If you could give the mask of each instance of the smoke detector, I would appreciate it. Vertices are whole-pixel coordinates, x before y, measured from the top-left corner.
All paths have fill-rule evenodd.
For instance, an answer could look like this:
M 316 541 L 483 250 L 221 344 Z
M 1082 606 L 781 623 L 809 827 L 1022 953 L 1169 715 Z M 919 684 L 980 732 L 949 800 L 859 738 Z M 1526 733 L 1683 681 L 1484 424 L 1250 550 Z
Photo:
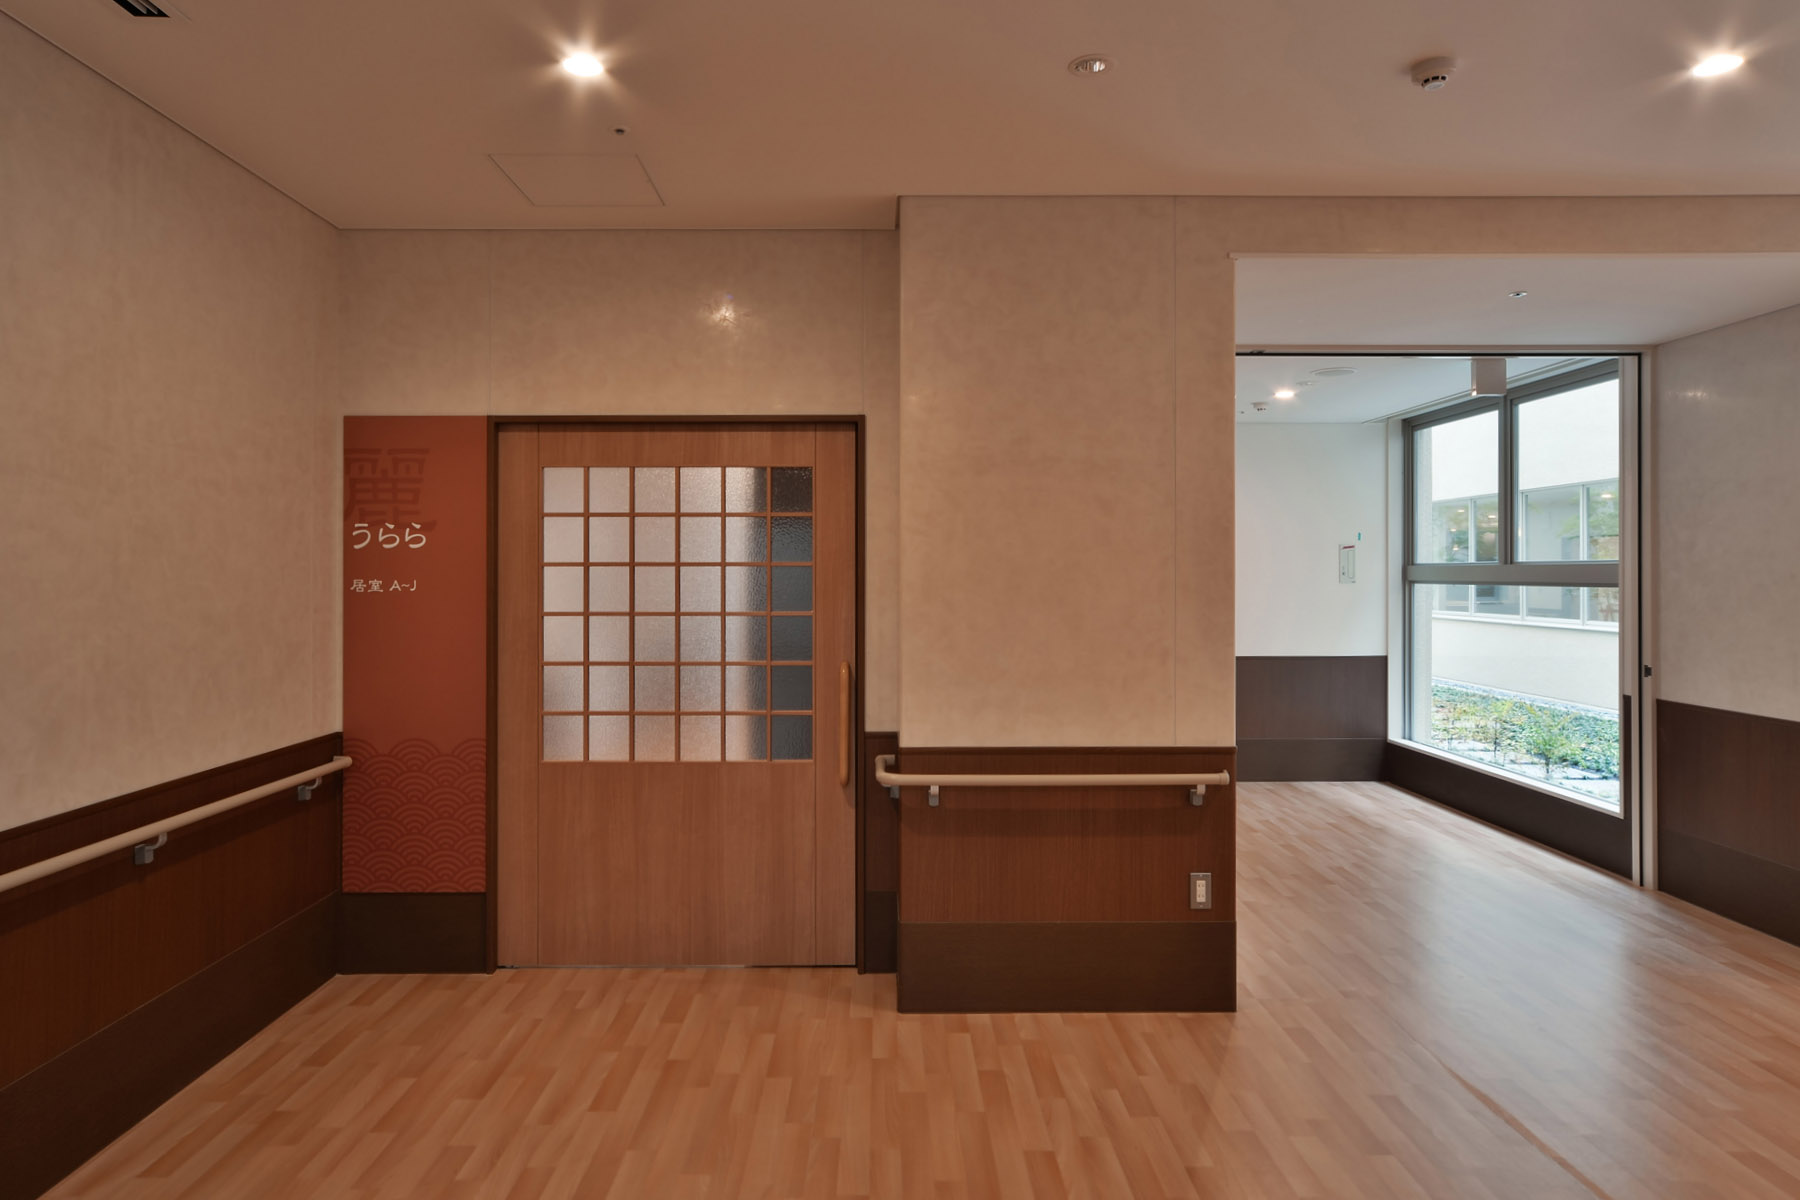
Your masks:
M 1430 91 L 1440 90 L 1446 86 L 1457 67 L 1456 59 L 1448 57 L 1434 57 L 1422 60 L 1412 65 L 1410 72 L 1412 82 L 1423 90 Z
M 1270 407 L 1268 403 L 1264 401 L 1253 402 L 1252 408 L 1258 413 L 1266 413 Z

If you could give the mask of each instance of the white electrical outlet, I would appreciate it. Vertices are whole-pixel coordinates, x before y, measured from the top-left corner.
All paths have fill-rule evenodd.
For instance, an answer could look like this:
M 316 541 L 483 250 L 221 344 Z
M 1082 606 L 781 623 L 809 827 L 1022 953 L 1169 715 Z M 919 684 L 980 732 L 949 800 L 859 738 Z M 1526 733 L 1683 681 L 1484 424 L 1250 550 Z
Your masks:
M 1189 909 L 1202 910 L 1212 908 L 1211 883 L 1211 872 L 1196 872 L 1189 875 Z

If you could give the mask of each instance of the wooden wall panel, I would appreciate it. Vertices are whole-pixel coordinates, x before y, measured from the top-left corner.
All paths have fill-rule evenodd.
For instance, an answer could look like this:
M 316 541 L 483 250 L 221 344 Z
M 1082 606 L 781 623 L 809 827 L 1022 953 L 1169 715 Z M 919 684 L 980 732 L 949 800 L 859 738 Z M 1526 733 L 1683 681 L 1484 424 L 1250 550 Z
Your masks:
M 1380 780 L 1386 742 L 1387 657 L 1381 656 L 1247 656 L 1237 658 L 1238 761 L 1240 777 L 1247 781 L 1340 780 Z
M 899 871 L 899 807 L 875 778 L 875 758 L 899 753 L 898 735 L 890 732 L 864 733 L 861 761 L 862 783 L 860 802 L 859 855 L 861 866 L 861 906 L 859 912 L 859 970 L 872 973 L 891 973 L 896 969 Z

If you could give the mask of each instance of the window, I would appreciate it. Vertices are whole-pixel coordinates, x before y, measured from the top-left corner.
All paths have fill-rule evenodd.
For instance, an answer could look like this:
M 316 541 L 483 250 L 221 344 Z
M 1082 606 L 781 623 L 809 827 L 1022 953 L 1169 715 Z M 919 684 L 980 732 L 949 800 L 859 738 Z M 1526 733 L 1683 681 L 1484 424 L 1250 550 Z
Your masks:
M 1616 362 L 1516 389 L 1503 398 L 1462 403 L 1408 422 L 1410 529 L 1405 593 L 1408 607 L 1407 738 L 1513 775 L 1585 803 L 1620 813 L 1620 529 L 1619 382 Z

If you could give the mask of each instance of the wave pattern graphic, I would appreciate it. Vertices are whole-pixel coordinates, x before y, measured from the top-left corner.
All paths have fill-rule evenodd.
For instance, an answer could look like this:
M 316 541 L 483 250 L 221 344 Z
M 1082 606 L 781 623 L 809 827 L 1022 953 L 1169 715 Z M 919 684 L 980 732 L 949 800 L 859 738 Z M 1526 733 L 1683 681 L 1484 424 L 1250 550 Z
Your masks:
M 486 745 L 483 739 L 464 740 L 446 751 L 426 739 L 404 739 L 384 751 L 365 741 L 346 738 L 345 752 L 355 760 L 344 776 L 343 889 L 347 892 L 480 892 L 486 888 Z

